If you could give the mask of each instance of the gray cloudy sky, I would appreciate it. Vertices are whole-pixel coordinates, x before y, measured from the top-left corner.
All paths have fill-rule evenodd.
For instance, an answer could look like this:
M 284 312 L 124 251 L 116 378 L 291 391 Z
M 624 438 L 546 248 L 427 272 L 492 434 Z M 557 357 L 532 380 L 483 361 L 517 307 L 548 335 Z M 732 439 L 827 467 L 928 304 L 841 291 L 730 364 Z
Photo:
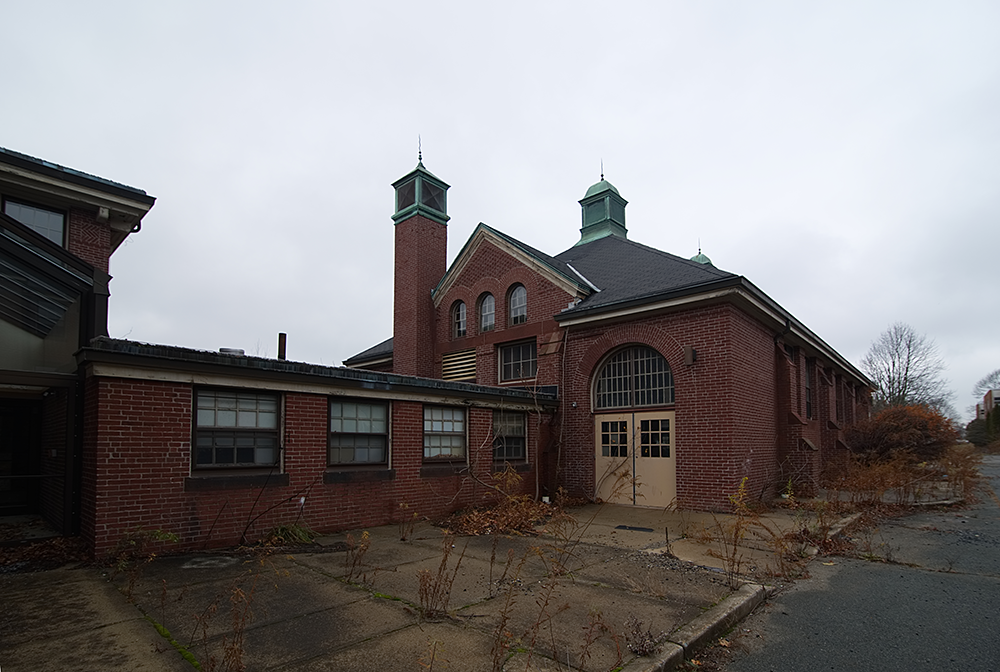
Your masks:
M 601 169 L 626 199 L 630 239 L 688 257 L 702 247 L 719 268 L 744 275 L 856 364 L 888 324 L 903 320 L 938 343 L 960 411 L 973 402 L 972 384 L 1000 364 L 997 258 L 1000 239 L 1000 3 L 985 2 L 504 2 L 55 2 L 35 0 L 5 7 L 4 105 L 0 109 L 0 145 L 143 189 L 158 198 L 143 226 L 112 258 L 111 336 L 206 349 L 242 346 L 248 353 L 275 356 L 278 331 L 289 333 L 288 358 L 333 365 L 392 334 L 392 183 L 414 167 L 419 133 L 427 168 L 449 183 L 450 259 L 480 220 L 553 255 L 578 240 L 579 200 Z

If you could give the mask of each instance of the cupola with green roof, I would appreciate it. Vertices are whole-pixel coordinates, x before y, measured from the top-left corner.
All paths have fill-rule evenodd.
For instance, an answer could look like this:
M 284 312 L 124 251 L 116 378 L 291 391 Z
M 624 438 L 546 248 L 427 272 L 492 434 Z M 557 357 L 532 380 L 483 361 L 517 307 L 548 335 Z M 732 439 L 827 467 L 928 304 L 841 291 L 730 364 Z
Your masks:
M 392 184 L 395 191 L 396 208 L 392 218 L 396 223 L 418 214 L 441 224 L 446 224 L 450 218 L 447 214 L 447 191 L 450 186 L 438 178 L 425 168 L 422 163 L 422 156 L 418 156 L 418 164 L 415 169 Z
M 618 190 L 602 176 L 599 182 L 593 185 L 588 189 L 584 198 L 579 201 L 582 208 L 582 219 L 581 238 L 577 245 L 585 244 L 612 235 L 627 239 L 627 230 L 625 226 L 625 208 L 627 201 L 621 197 Z
M 711 259 L 707 255 L 703 254 L 700 245 L 698 249 L 698 254 L 690 258 L 690 261 L 705 265 L 713 265 Z

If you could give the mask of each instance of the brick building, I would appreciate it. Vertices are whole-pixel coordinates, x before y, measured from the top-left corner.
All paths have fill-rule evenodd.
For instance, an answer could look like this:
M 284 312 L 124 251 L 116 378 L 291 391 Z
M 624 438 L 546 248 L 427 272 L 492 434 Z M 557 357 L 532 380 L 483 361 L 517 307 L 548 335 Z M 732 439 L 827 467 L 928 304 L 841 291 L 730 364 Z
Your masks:
M 746 278 L 716 268 L 704 254 L 688 260 L 630 241 L 625 224 L 626 201 L 604 177 L 580 201 L 583 225 L 573 247 L 552 257 L 481 223 L 449 267 L 446 263 L 447 185 L 420 164 L 396 183 L 394 337 L 344 361 L 346 366 L 556 394 L 559 407 L 541 429 L 540 477 L 546 495 L 561 485 L 576 495 L 638 505 L 722 509 L 745 476 L 750 494 L 767 498 L 790 479 L 798 492 L 814 490 L 826 461 L 844 447 L 842 429 L 869 411 L 869 382 L 862 373 Z
M 79 437 L 82 390 L 74 354 L 94 337 L 107 335 L 110 256 L 129 235 L 139 230 L 143 217 L 156 200 L 142 191 L 15 152 L 0 148 L 0 515 L 40 513 L 60 531 L 76 533 L 79 522 L 81 463 Z
M 766 497 L 791 477 L 799 491 L 813 487 L 825 461 L 841 447 L 841 429 L 868 409 L 868 381 L 842 357 L 744 278 L 715 268 L 705 256 L 685 260 L 627 240 L 624 198 L 603 178 L 582 200 L 583 227 L 576 245 L 551 257 L 485 225 L 479 225 L 450 267 L 446 262 L 448 186 L 420 165 L 396 183 L 394 337 L 334 368 L 290 361 L 245 356 L 241 351 L 210 352 L 107 338 L 108 259 L 127 236 L 136 233 L 155 200 L 140 190 L 0 149 L 0 514 L 38 513 L 67 534 L 81 533 L 97 556 L 108 553 L 131 531 L 156 529 L 178 534 L 177 551 L 254 540 L 280 524 L 304 524 L 323 531 L 389 523 L 415 515 L 434 517 L 493 498 L 491 474 L 509 465 L 521 475 L 521 491 L 539 498 L 563 486 L 574 494 L 648 506 L 722 507 L 744 476 L 753 494 Z
M 37 513 L 66 534 L 81 534 L 97 556 L 109 554 L 126 535 L 141 530 L 160 530 L 178 535 L 177 551 L 256 540 L 280 524 L 299 524 L 325 531 L 389 523 L 417 516 L 437 517 L 493 497 L 491 474 L 509 464 L 521 475 L 521 491 L 536 495 L 541 487 L 538 460 L 542 419 L 555 411 L 555 396 L 509 388 L 286 361 L 279 346 L 279 359 L 248 357 L 239 351 L 210 352 L 112 339 L 107 336 L 108 263 L 111 255 L 127 235 L 137 232 L 154 199 L 139 190 L 16 153 L 0 149 L 0 192 L 3 196 L 0 235 L 0 515 Z

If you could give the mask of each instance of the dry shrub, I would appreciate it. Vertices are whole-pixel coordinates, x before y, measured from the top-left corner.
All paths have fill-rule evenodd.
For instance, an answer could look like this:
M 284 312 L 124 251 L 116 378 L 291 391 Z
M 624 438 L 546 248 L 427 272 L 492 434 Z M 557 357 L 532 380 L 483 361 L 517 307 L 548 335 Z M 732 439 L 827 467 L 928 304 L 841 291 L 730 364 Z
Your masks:
M 958 440 L 960 434 L 953 421 L 932 408 L 917 405 L 888 407 L 869 418 L 863 420 L 848 428 L 845 433 L 848 444 L 852 451 L 868 461 L 877 462 L 889 460 L 897 455 L 905 455 L 915 461 L 926 461 L 938 459 L 952 445 Z
M 522 478 L 508 463 L 504 471 L 493 474 L 498 501 L 491 506 L 474 508 L 460 512 L 451 517 L 443 525 L 452 533 L 467 535 L 508 534 L 517 534 L 532 533 L 538 524 L 548 519 L 556 509 L 550 505 L 536 500 L 528 495 L 517 494 Z
M 971 495 L 980 476 L 979 468 L 982 461 L 982 455 L 973 444 L 954 444 L 943 455 L 939 462 L 939 467 L 947 477 L 953 495 L 967 497 Z

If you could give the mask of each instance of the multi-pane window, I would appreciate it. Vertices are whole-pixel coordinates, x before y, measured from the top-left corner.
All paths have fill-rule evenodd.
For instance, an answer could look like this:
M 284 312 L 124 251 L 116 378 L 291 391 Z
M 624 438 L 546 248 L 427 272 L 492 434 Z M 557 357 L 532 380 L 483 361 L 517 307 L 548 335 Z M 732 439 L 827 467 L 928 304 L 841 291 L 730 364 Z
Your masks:
M 4 213 L 9 216 L 59 245 L 63 245 L 65 218 L 63 213 L 10 200 L 4 202 Z
M 500 378 L 502 382 L 530 379 L 535 377 L 537 370 L 537 351 L 536 344 L 534 340 L 500 347 Z
M 641 457 L 666 458 L 670 457 L 670 420 L 666 418 L 660 419 L 644 419 L 640 421 L 640 453 Z
M 211 468 L 272 466 L 278 463 L 279 396 L 275 394 L 236 391 L 198 390 L 196 397 L 195 468 Z
M 628 457 L 628 421 L 601 421 L 601 444 L 602 456 L 607 457 Z
M 487 293 L 482 296 L 479 303 L 479 326 L 480 332 L 485 332 L 492 331 L 495 326 L 495 300 L 492 294 Z
M 495 410 L 493 414 L 493 453 L 495 461 L 522 461 L 526 459 L 526 418 L 524 412 L 518 412 Z
M 388 413 L 388 404 L 383 402 L 333 400 L 330 404 L 330 428 L 328 461 L 330 465 L 355 464 L 383 464 L 387 463 L 389 430 Z
M 674 403 L 674 385 L 670 368 L 665 359 L 653 349 L 645 346 L 630 346 L 618 352 L 607 361 L 598 376 L 596 390 L 596 405 L 597 409 L 624 408 L 664 405 Z
M 515 325 L 525 323 L 527 319 L 527 296 L 526 289 L 521 285 L 516 285 L 510 290 L 508 303 L 509 305 L 509 325 Z
M 424 406 L 424 457 L 431 460 L 442 459 L 464 459 L 466 452 L 466 441 L 465 410 L 461 408 L 449 407 Z
M 467 334 L 466 321 L 466 306 L 464 302 L 458 301 L 453 305 L 452 312 L 453 337 L 463 337 Z
M 805 375 L 805 414 L 807 419 L 811 419 L 813 416 L 812 405 L 813 371 L 814 365 L 814 360 L 810 358 L 806 358 Z

